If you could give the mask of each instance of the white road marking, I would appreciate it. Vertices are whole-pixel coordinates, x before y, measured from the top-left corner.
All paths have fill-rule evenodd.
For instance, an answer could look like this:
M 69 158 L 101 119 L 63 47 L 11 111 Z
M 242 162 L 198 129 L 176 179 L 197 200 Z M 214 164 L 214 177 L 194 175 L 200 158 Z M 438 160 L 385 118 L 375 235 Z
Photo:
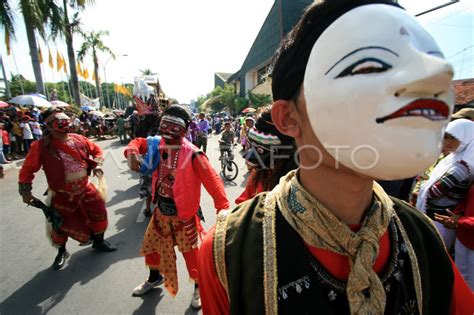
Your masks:
M 145 220 L 145 216 L 143 212 L 146 206 L 146 198 L 143 199 L 142 207 L 141 205 L 140 210 L 136 220 L 136 223 L 143 223 Z

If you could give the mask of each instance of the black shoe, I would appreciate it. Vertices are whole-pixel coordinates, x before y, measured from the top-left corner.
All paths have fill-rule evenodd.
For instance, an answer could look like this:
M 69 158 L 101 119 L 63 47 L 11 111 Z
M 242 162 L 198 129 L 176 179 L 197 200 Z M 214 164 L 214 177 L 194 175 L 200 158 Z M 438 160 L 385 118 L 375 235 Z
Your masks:
M 53 263 L 53 269 L 57 270 L 61 269 L 64 265 L 66 261 L 69 256 L 69 253 L 66 251 L 59 251 Z
M 145 209 L 143 212 L 146 217 L 151 217 L 152 214 L 151 209 Z
M 102 241 L 94 241 L 92 245 L 92 248 L 102 252 L 112 252 L 117 250 L 117 247 L 104 240 L 100 240 Z

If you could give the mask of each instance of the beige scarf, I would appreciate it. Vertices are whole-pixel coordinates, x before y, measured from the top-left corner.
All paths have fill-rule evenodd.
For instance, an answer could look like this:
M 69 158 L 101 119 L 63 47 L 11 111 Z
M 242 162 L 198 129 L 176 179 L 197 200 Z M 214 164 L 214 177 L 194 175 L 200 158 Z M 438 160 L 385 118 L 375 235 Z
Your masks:
M 356 234 L 352 230 L 306 191 L 299 182 L 296 175 L 296 171 L 292 171 L 280 180 L 279 189 L 273 189 L 278 192 L 275 196 L 278 206 L 286 220 L 309 245 L 348 256 L 351 270 L 348 277 L 346 292 L 350 308 L 351 314 L 384 314 L 386 299 L 384 288 L 377 274 L 373 271 L 372 267 L 379 253 L 379 239 L 386 231 L 391 218 L 394 214 L 393 203 L 389 197 L 378 184 L 374 182 L 373 190 L 374 194 L 374 202 L 364 217 L 361 228 Z

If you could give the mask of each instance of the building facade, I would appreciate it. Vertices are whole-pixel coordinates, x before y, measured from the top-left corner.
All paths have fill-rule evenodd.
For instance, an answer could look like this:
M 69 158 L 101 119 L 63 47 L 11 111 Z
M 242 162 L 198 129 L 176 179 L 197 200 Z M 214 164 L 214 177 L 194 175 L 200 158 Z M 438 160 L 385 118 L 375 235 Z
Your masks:
M 280 42 L 299 20 L 306 7 L 311 4 L 314 0 L 275 0 L 275 1 L 245 59 L 239 71 L 231 75 L 225 82 L 234 85 L 238 94 L 243 98 L 249 90 L 254 93 L 271 95 L 271 85 L 267 76 L 272 57 L 279 46 Z

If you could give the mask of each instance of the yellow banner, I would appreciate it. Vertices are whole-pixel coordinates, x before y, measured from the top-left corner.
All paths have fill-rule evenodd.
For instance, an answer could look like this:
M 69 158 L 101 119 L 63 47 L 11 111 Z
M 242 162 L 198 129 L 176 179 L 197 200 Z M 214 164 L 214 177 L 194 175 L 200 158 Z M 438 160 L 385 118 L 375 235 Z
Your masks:
M 59 73 L 64 65 L 64 61 L 63 61 L 59 52 L 58 50 L 57 53 L 56 59 L 57 63 L 57 70 Z
M 40 64 L 43 63 L 43 58 L 42 54 L 41 49 L 42 48 L 38 47 L 38 56 Z

